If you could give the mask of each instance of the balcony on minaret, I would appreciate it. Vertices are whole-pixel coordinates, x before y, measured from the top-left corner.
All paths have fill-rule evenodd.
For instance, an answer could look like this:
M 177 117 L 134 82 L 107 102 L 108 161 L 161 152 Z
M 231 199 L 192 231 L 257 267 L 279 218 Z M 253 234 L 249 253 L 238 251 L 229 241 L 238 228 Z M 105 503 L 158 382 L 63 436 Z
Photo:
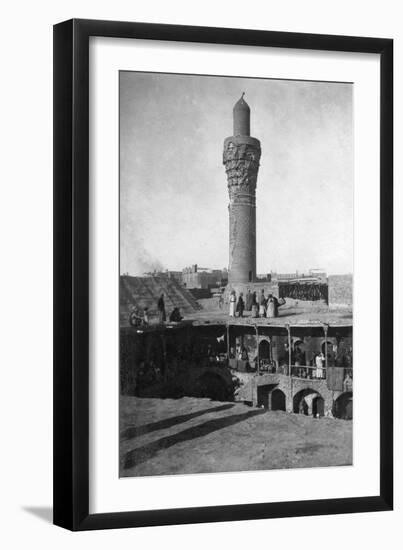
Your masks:
M 239 100 L 238 100 L 233 109 L 234 136 L 250 136 L 250 109 L 248 105 L 244 99 L 243 100 L 244 92 Z

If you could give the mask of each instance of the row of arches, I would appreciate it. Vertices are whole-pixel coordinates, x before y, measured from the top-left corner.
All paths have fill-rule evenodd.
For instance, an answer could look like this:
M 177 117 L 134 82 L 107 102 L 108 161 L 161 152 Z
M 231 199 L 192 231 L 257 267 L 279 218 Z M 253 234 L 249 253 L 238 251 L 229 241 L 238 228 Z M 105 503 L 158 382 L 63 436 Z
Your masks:
M 318 417 L 324 416 L 325 412 L 325 403 L 323 397 L 317 392 L 311 389 L 307 388 L 300 391 L 294 396 L 293 401 L 293 412 L 309 416 Z
M 283 391 L 277 388 L 275 384 L 264 385 L 258 386 L 257 390 L 258 406 L 263 407 L 270 410 L 277 410 L 286 411 L 286 397 Z
M 293 398 L 293 405 L 292 409 L 294 413 L 306 415 L 306 416 L 321 417 L 325 416 L 325 401 L 319 392 L 310 388 L 306 388 L 296 393 Z M 263 385 L 258 387 L 258 406 L 260 406 L 275 411 L 277 410 L 286 411 L 286 397 L 285 393 L 274 385 Z M 337 418 L 348 420 L 353 419 L 353 399 L 352 392 L 345 392 L 334 401 L 332 409 L 332 415 Z
M 261 339 L 259 345 L 259 358 L 268 360 L 272 359 L 272 349 L 270 341 L 266 339 Z M 327 351 L 329 355 L 329 350 L 331 350 L 333 346 L 332 342 L 328 340 L 324 340 L 321 344 L 320 349 L 325 356 Z M 293 342 L 292 346 L 292 350 L 295 351 L 299 347 L 304 346 L 303 340 L 298 339 Z
M 293 413 L 302 414 L 315 417 L 321 417 L 325 415 L 325 402 L 320 393 L 309 388 L 299 391 L 293 398 Z M 333 403 L 331 414 L 336 418 L 347 420 L 352 420 L 353 416 L 353 399 L 352 392 L 346 392 L 337 397 L 337 398 Z

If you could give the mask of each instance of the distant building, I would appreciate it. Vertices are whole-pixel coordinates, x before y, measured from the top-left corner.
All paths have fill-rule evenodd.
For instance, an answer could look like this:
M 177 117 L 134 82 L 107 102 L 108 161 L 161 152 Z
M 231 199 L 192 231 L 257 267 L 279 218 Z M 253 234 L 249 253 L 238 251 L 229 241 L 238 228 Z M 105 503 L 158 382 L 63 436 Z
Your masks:
M 146 277 L 166 277 L 168 278 L 177 280 L 178 282 L 182 284 L 182 271 L 178 271 L 170 270 L 167 269 L 163 271 L 159 271 L 155 270 L 151 272 L 145 272 L 143 275 Z
M 297 271 L 289 273 L 277 273 L 272 271 L 268 276 L 274 281 L 298 281 L 302 280 L 306 281 L 308 280 L 326 283 L 327 279 L 327 273 L 322 269 L 309 269 L 308 272 L 301 272 Z
M 228 281 L 228 271 L 225 269 L 213 269 L 200 267 L 196 264 L 191 265 L 193 266 L 185 267 L 182 271 L 182 285 L 189 289 L 207 289 L 226 285 Z
M 264 274 L 257 274 L 257 281 L 260 282 L 270 282 L 272 281 L 272 277 L 271 273 L 268 273 Z

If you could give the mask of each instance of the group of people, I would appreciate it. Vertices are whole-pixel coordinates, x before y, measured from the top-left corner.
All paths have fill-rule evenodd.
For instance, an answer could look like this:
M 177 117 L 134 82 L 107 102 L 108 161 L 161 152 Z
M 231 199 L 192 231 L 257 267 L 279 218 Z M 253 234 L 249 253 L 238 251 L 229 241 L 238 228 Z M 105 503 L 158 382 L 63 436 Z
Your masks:
M 310 378 L 321 379 L 326 378 L 325 360 L 325 356 L 322 352 L 315 354 L 308 367 L 306 365 L 305 357 L 305 353 L 301 352 L 300 354 L 294 352 L 294 358 L 292 370 L 292 374 L 301 378 Z
M 256 291 L 252 292 L 248 288 L 245 300 L 241 291 L 237 300 L 236 291 L 232 289 L 229 300 L 229 317 L 244 317 L 244 311 L 251 311 L 251 315 L 253 318 L 264 317 L 271 318 L 278 317 L 278 308 L 285 304 L 285 300 L 282 298 L 279 299 L 270 293 L 266 298 L 263 288 L 258 298 Z
M 311 301 L 324 300 L 328 303 L 328 285 L 323 283 L 300 283 L 296 282 L 292 283 L 285 283 L 281 282 L 281 292 L 283 295 L 296 300 L 307 301 Z
M 142 314 L 137 306 L 133 306 L 129 314 L 129 322 L 131 326 L 138 327 L 144 327 L 149 325 L 149 316 L 148 309 L 146 306 L 143 310 L 143 314 Z
M 157 304 L 157 305 L 159 320 L 160 325 L 166 321 L 166 312 L 165 307 L 164 294 L 162 293 L 159 298 Z M 169 321 L 172 322 L 180 322 L 183 318 L 183 316 L 181 315 L 179 307 L 174 307 L 169 317 Z
M 129 314 L 129 322 L 131 326 L 140 327 L 144 327 L 150 325 L 149 316 L 149 312 L 148 307 L 144 307 L 142 315 L 139 308 L 135 304 L 131 310 Z M 159 324 L 163 324 L 166 320 L 166 312 L 165 305 L 164 294 L 162 293 L 159 298 L 157 303 L 158 319 Z M 169 322 L 180 322 L 183 318 L 180 311 L 179 307 L 174 307 L 169 317 Z
M 230 350 L 229 355 L 229 359 L 236 359 L 246 361 L 248 361 L 249 357 L 247 349 L 243 344 L 242 346 L 238 344 L 235 348 L 231 347 Z

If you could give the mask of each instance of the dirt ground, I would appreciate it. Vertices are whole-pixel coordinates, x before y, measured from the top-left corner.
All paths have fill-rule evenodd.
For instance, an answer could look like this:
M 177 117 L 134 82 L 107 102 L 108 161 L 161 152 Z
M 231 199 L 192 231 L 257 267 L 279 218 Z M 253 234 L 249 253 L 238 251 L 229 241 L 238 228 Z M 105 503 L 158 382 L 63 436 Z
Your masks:
M 221 310 L 218 306 L 218 298 L 210 298 L 208 299 L 199 299 L 198 302 L 202 305 L 202 309 L 183 317 L 186 319 L 202 322 L 227 322 L 230 320 L 232 324 L 244 323 L 249 323 L 261 325 L 284 325 L 285 323 L 296 324 L 310 324 L 325 323 L 347 325 L 352 325 L 352 310 L 347 308 L 339 309 L 330 309 L 326 304 L 315 302 L 297 302 L 286 299 L 286 305 L 279 307 L 279 316 L 276 318 L 252 318 L 251 311 L 244 311 L 244 316 L 240 319 L 237 317 L 229 317 L 229 307 L 226 303 Z
M 159 399 L 122 396 L 120 403 L 120 477 L 220 472 L 351 465 L 352 461 L 352 422 L 329 418 L 316 419 L 302 415 L 252 408 L 241 403 L 223 403 L 204 398 Z

